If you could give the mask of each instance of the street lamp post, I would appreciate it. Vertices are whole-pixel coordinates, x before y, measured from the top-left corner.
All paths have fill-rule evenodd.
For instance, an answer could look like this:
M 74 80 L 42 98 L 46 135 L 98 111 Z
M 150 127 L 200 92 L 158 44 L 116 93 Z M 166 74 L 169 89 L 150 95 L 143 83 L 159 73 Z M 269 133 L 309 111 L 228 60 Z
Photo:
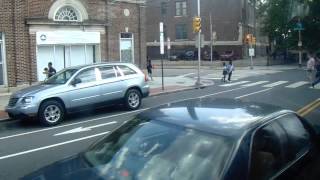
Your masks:
M 197 86 L 201 85 L 200 80 L 200 74 L 201 58 L 201 30 L 199 30 L 198 35 L 198 77 L 196 83 Z M 200 17 L 200 0 L 197 0 L 198 12 L 198 17 Z

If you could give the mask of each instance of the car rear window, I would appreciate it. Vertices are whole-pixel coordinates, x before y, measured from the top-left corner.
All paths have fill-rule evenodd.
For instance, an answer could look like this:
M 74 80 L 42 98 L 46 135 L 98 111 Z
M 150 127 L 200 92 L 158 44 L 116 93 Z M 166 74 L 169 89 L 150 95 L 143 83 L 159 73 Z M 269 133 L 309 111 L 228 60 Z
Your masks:
M 84 157 L 94 167 L 100 167 L 105 170 L 100 173 L 103 177 L 107 179 L 112 176 L 121 179 L 121 176 L 124 175 L 131 179 L 143 180 L 156 178 L 159 179 L 183 180 L 206 179 L 220 179 L 224 165 L 226 164 L 229 158 L 231 150 L 231 142 L 222 137 L 207 133 L 202 132 L 192 129 L 182 127 L 161 122 L 155 121 L 140 123 L 135 123 L 135 120 L 128 123 L 113 133 L 105 139 L 85 153 Z
M 117 66 L 120 68 L 124 75 L 128 75 L 137 74 L 137 72 L 127 66 Z

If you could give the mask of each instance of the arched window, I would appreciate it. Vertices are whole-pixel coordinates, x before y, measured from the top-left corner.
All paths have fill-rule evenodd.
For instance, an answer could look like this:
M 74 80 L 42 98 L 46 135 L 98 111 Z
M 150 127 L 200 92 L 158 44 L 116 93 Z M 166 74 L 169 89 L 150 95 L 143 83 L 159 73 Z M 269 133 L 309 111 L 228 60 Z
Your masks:
M 65 6 L 61 8 L 56 12 L 56 13 L 54 17 L 54 20 L 57 21 L 70 21 L 68 22 L 73 21 L 81 21 L 81 20 L 79 16 L 79 12 L 77 10 L 70 6 Z

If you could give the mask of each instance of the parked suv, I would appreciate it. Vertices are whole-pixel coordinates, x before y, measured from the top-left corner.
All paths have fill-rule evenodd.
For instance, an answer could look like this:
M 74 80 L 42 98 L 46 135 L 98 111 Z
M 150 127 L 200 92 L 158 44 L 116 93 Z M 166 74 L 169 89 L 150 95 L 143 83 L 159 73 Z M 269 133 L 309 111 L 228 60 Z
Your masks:
M 138 68 L 135 65 L 126 63 L 100 63 L 102 64 L 97 64 L 73 67 L 67 68 L 59 72 L 42 83 L 38 85 L 32 86 L 21 90 L 13 94 L 10 98 L 6 111 L 11 118 L 32 117 L 38 117 L 41 123 L 48 126 L 56 125 L 62 120 L 64 119 L 66 113 L 81 110 L 87 107 L 95 105 L 108 105 L 116 103 L 122 103 L 130 110 L 135 110 L 140 107 L 142 98 L 149 95 L 149 87 L 145 74 Z

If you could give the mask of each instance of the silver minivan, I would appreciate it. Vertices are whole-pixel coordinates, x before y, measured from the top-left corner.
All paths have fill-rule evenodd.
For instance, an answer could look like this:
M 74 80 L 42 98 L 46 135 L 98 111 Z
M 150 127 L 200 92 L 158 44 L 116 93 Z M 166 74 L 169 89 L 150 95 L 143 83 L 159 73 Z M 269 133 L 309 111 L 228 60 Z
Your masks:
M 98 64 L 88 65 L 67 68 L 59 72 L 42 83 L 18 91 L 11 96 L 8 104 L 5 110 L 11 118 L 37 117 L 42 124 L 49 126 L 55 125 L 64 119 L 66 113 L 85 109 L 87 107 L 91 107 L 94 105 L 108 105 L 116 103 L 124 104 L 129 110 L 135 110 L 140 107 L 142 98 L 143 98 L 149 95 L 149 87 L 146 76 L 139 68 L 132 64 L 126 63 L 102 63 Z

